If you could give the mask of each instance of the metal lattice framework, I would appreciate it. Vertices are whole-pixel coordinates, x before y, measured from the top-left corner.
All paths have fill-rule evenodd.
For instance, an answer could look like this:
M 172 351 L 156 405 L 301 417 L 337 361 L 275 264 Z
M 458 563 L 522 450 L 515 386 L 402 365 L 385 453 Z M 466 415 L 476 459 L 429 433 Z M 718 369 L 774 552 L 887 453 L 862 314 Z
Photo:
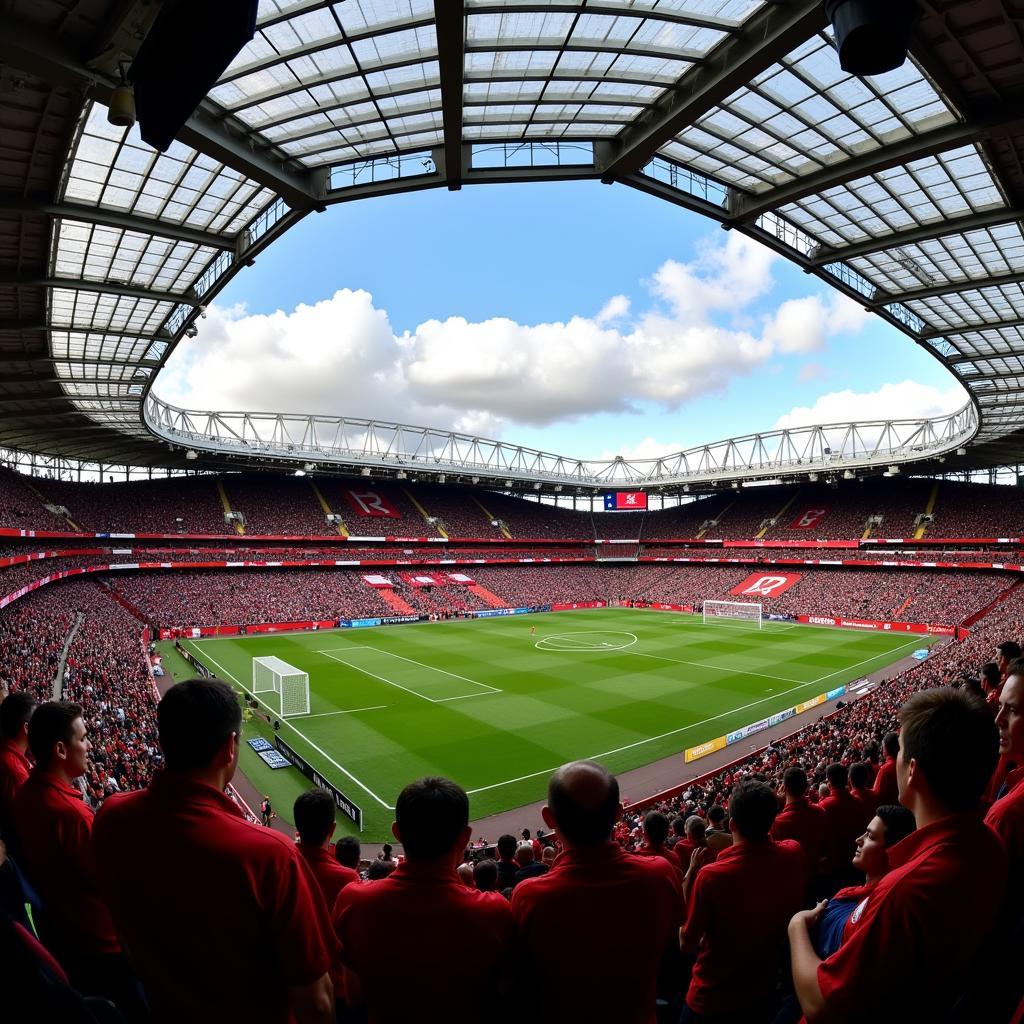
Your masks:
M 148 465 L 185 465 L 186 448 L 208 451 L 222 465 L 260 462 L 266 445 L 287 461 L 289 444 L 331 434 L 332 466 L 388 465 L 393 449 L 411 457 L 425 447 L 465 475 L 494 455 L 506 474 L 545 485 L 566 470 L 608 483 L 742 473 L 744 465 L 790 473 L 828 447 L 864 467 L 911 460 L 933 470 L 941 454 L 953 469 L 1020 461 L 1024 440 L 1024 21 L 1018 9 L 995 0 L 924 2 L 907 64 L 880 79 L 855 79 L 840 70 L 820 0 L 532 0 L 263 0 L 256 33 L 163 155 L 105 119 L 119 59 L 131 60 L 159 5 L 103 0 L 11 0 L 0 17 L 0 112 L 5 138 L 0 188 L 0 443 L 56 456 Z M 375 424 L 390 437 L 380 453 L 345 440 L 370 426 L 348 419 L 186 413 L 164 407 L 150 392 L 157 372 L 217 292 L 299 219 L 334 204 L 412 189 L 589 177 L 636 188 L 755 237 L 874 311 L 941 361 L 971 394 L 969 408 L 935 422 L 877 424 L 754 435 L 647 463 L 591 464 L 425 429 Z
M 674 487 L 787 474 L 843 473 L 954 453 L 974 436 L 978 424 L 973 404 L 947 417 L 848 423 L 777 430 L 700 446 L 657 459 L 584 461 L 474 436 L 386 422 L 341 417 L 185 411 L 148 396 L 145 420 L 159 437 L 173 444 L 222 455 L 241 454 L 272 460 L 300 460 L 320 468 L 384 469 L 391 472 L 472 475 L 473 481 L 512 486 L 534 483 L 601 488 L 609 486 Z

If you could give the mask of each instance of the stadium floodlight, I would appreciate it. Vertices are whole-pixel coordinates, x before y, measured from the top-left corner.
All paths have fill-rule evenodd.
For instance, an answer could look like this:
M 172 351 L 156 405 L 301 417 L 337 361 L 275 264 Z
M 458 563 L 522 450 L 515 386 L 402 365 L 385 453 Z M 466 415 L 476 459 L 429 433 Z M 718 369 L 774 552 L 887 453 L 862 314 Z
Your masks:
M 708 600 L 703 602 L 702 609 L 702 620 L 705 625 L 709 620 L 718 618 L 751 622 L 756 622 L 758 630 L 763 627 L 762 603 L 746 602 L 714 601 Z
M 283 718 L 310 714 L 310 697 L 308 673 L 303 672 L 278 658 L 273 656 L 254 658 L 252 666 L 252 690 L 254 695 L 262 693 L 273 693 L 278 695 L 277 708 L 268 702 L 264 702 Z
M 849 469 L 845 469 L 843 473 L 843 478 L 847 480 L 855 479 L 855 475 L 853 471 Z
M 961 447 L 956 450 L 956 456 L 966 456 L 967 452 L 966 448 Z
M 897 465 L 889 465 L 888 468 L 888 473 L 892 476 L 898 475 L 900 472 L 900 467 Z
M 187 450 L 186 453 L 186 459 L 190 460 L 194 460 L 198 459 L 198 452 L 194 450 Z
M 307 473 L 315 470 L 315 465 L 310 462 L 305 462 L 303 468 Z
M 816 482 L 819 478 L 819 474 L 815 472 L 808 473 L 808 478 L 810 482 Z
M 437 476 L 437 484 L 444 484 L 446 481 L 446 474 L 442 473 Z
M 505 482 L 504 486 L 507 488 L 511 488 L 513 485 L 513 481 L 510 479 L 506 479 Z
M 360 472 L 362 476 L 367 477 L 371 476 L 371 471 L 369 467 L 363 467 Z

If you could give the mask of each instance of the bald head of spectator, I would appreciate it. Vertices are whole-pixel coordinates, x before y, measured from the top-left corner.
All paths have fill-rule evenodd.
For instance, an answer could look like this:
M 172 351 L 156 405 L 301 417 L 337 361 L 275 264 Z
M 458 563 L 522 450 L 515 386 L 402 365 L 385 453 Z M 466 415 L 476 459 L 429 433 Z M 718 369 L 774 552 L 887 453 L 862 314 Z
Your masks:
M 496 862 L 490 858 L 483 858 L 475 863 L 473 870 L 474 882 L 476 889 L 482 892 L 492 892 L 497 890 L 498 872 Z
M 226 683 L 216 678 L 196 679 L 181 681 L 167 691 L 157 708 L 158 733 L 167 771 L 193 776 L 223 790 L 233 777 L 237 766 L 242 715 L 239 701 L 235 691 Z
M 476 888 L 473 865 L 467 862 L 463 862 L 458 865 L 457 870 L 460 879 L 467 888 Z
M 28 732 L 29 722 L 37 706 L 35 698 L 27 691 L 18 691 L 8 695 L 0 704 L 0 739 L 6 740 L 23 754 L 28 748 Z
M 453 867 L 458 863 L 471 838 L 468 797 L 462 788 L 450 780 L 440 777 L 427 777 L 406 786 L 397 798 L 395 811 L 396 819 L 391 829 L 395 837 L 403 845 L 406 858 L 411 862 L 438 861 L 450 859 Z
M 614 826 L 622 812 L 617 781 L 604 767 L 592 761 L 577 761 L 564 766 L 555 772 L 549 783 L 547 804 L 542 811 L 545 824 L 556 829 L 565 845 L 571 847 L 585 847 L 599 845 L 610 840 Z
M 994 770 L 998 756 L 999 734 L 989 709 L 983 701 L 950 686 L 913 693 L 900 710 L 901 744 L 897 767 L 900 802 L 915 814 L 919 827 L 950 814 L 976 809 Z
M 765 783 L 745 778 L 735 787 L 729 806 L 730 826 L 735 841 L 758 842 L 766 842 L 778 811 L 778 804 L 774 791 Z
M 545 846 L 542 855 L 542 862 L 550 867 L 550 866 L 554 864 L 557 854 L 557 852 L 553 846 Z
M 704 820 L 698 815 L 692 815 L 685 820 L 685 830 L 686 838 L 695 845 L 704 845 L 706 842 L 706 826 Z
M 515 857 L 516 863 L 521 867 L 525 867 L 533 863 L 535 859 L 535 853 L 531 842 L 525 840 L 517 846 Z
M 358 869 L 361 857 L 361 844 L 355 836 L 343 836 L 335 843 L 335 859 L 341 864 L 354 870 Z

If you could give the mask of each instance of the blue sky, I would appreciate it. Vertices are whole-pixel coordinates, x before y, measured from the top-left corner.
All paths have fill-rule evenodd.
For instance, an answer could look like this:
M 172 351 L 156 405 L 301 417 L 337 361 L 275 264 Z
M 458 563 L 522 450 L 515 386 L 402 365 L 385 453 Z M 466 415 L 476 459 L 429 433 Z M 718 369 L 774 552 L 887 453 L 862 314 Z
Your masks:
M 270 248 L 219 295 L 195 341 L 181 343 L 155 389 L 162 397 L 190 407 L 348 414 L 466 430 L 582 458 L 657 454 L 781 424 L 934 413 L 963 403 L 955 386 L 939 364 L 905 337 L 784 260 L 707 220 L 623 186 L 585 182 L 467 187 L 457 194 L 439 190 L 345 204 L 309 217 Z

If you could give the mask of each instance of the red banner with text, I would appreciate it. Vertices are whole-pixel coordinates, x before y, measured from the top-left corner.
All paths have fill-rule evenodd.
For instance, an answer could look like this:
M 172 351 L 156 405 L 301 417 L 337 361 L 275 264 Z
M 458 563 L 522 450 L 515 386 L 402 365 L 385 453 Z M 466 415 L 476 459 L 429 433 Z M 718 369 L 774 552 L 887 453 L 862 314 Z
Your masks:
M 778 573 L 774 574 L 760 573 L 753 573 L 730 591 L 731 595 L 755 598 L 760 597 L 776 597 L 797 583 L 801 578 L 801 574 L 793 573 Z

